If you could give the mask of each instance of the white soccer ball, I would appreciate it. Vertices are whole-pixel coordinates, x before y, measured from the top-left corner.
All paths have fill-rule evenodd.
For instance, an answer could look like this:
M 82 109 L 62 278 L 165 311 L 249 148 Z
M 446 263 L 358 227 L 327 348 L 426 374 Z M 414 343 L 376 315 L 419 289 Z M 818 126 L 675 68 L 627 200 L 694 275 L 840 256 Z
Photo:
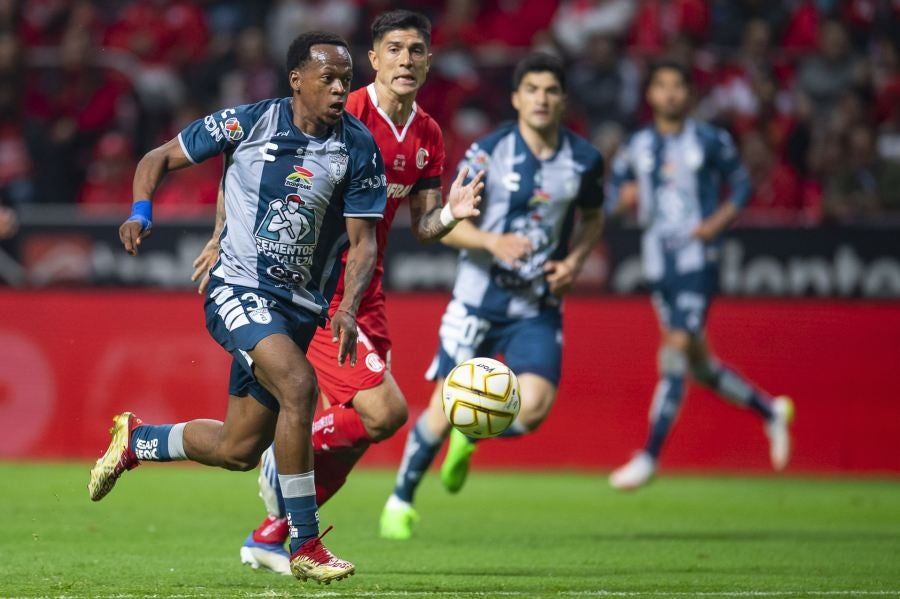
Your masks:
M 442 391 L 444 413 L 453 426 L 468 436 L 475 438 L 486 438 L 499 435 L 512 424 L 519 412 L 520 406 L 520 392 L 516 374 L 501 362 L 490 358 L 477 357 L 458 364 L 448 375 L 444 381 Z

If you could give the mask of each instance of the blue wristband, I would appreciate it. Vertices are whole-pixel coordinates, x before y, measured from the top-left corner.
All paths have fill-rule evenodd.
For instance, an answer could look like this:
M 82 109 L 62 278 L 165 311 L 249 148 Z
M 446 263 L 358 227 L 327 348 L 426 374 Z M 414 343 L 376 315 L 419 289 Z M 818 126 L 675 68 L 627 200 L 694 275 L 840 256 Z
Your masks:
M 143 199 L 134 202 L 132 208 L 131 214 L 128 220 L 138 221 L 141 225 L 143 230 L 149 230 L 152 225 L 152 207 L 150 199 Z

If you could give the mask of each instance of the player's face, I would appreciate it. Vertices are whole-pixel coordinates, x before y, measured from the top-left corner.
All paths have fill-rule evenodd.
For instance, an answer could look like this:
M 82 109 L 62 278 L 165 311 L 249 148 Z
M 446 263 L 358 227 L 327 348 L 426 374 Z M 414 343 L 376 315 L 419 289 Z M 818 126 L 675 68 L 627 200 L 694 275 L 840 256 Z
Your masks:
M 680 119 L 686 114 L 689 97 L 689 89 L 681 73 L 672 69 L 662 69 L 656 72 L 647 89 L 647 100 L 654 113 L 666 119 Z
M 293 69 L 290 74 L 290 85 L 297 95 L 306 118 L 321 125 L 334 126 L 339 122 L 345 107 L 352 75 L 352 61 L 349 53 L 345 47 L 331 44 L 316 44 L 310 50 L 311 59 L 300 69 Z
M 376 80 L 399 96 L 414 95 L 424 83 L 430 65 L 431 55 L 423 37 L 416 29 L 400 29 L 387 32 L 368 54 L 373 68 L 376 72 Z
M 555 75 L 549 72 L 532 72 L 526 74 L 512 95 L 512 106 L 517 110 L 519 122 L 537 131 L 544 131 L 559 128 L 565 106 L 565 95 L 560 84 Z

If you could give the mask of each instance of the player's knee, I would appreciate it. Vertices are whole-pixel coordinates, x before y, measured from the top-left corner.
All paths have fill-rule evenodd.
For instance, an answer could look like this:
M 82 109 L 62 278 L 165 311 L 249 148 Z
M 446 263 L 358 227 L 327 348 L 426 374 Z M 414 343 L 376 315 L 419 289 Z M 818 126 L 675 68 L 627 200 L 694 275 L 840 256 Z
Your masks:
M 262 451 L 255 447 L 247 445 L 231 445 L 223 447 L 221 453 L 222 465 L 225 469 L 244 472 L 252 470 L 257 466 L 261 457 Z
M 692 359 L 690 365 L 692 378 L 697 382 L 708 387 L 714 387 L 718 378 L 718 369 L 716 364 L 711 359 Z
M 553 403 L 553 396 L 543 397 L 544 396 L 528 400 L 527 404 L 523 402 L 522 408 L 516 420 L 530 432 L 537 430 L 548 416 L 551 410 Z
M 307 369 L 294 372 L 285 372 L 276 383 L 276 391 L 275 395 L 279 402 L 281 409 L 289 411 L 297 410 L 308 411 L 315 405 L 317 390 L 317 380 L 313 369 Z
M 658 357 L 658 367 L 661 375 L 680 376 L 685 376 L 688 370 L 688 359 L 686 350 L 682 350 L 675 346 L 667 344 L 664 344 L 660 349 Z

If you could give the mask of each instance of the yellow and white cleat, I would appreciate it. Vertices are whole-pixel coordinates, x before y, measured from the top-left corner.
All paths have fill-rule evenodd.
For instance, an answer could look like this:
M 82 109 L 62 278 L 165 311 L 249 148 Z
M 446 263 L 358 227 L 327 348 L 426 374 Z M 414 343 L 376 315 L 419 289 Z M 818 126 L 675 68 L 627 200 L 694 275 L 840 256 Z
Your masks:
M 765 429 L 770 445 L 770 458 L 774 470 L 781 471 L 786 467 L 790 459 L 791 447 L 790 426 L 794 419 L 795 411 L 793 402 L 788 396 L 779 396 L 774 399 L 772 404 L 773 416 L 772 420 L 766 423 Z
M 109 446 L 103 456 L 97 460 L 94 466 L 91 470 L 88 488 L 91 500 L 98 501 L 111 491 L 119 477 L 126 471 L 137 467 L 140 463 L 130 448 L 130 440 L 131 432 L 137 427 L 144 423 L 131 412 L 124 412 L 113 417 L 114 426 L 108 430 L 112 436 Z
M 322 534 L 307 541 L 295 552 L 290 557 L 290 565 L 291 571 L 295 577 L 302 581 L 310 579 L 320 583 L 328 584 L 333 581 L 340 580 L 355 573 L 355 566 L 350 562 L 337 558 L 321 543 L 321 539 L 333 528 L 329 526 Z

